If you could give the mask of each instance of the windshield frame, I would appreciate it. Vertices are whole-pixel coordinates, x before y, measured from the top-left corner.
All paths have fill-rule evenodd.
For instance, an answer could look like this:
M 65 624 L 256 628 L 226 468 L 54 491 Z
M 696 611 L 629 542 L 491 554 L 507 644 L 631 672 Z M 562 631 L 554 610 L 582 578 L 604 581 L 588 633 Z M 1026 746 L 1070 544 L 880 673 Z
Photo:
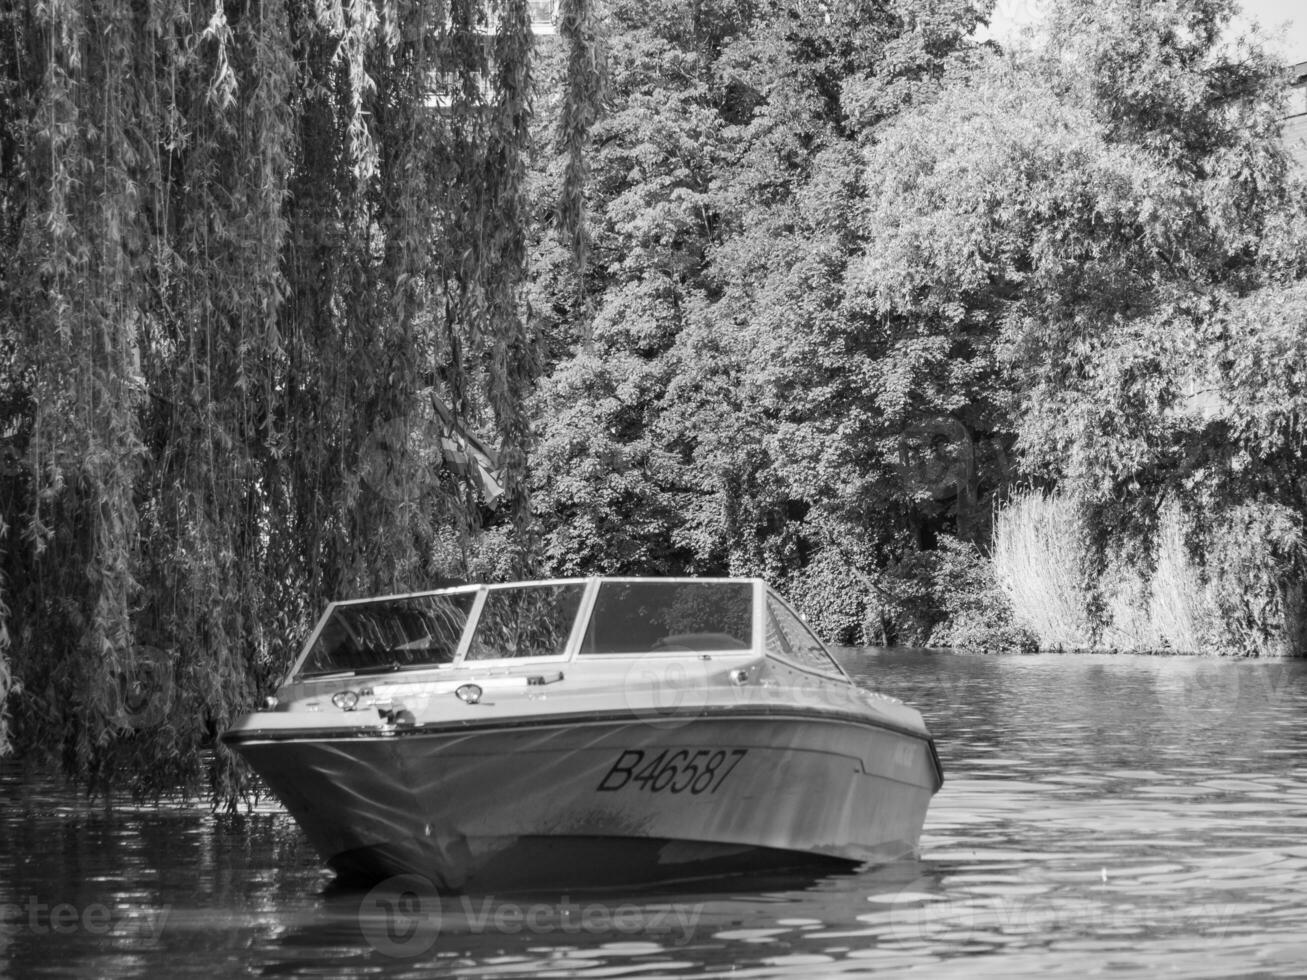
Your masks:
M 856 687 L 856 683 L 833 653 L 829 646 L 816 632 L 802 615 L 774 589 L 766 586 L 762 601 L 757 608 L 761 611 L 764 630 L 768 613 L 766 606 L 769 601 L 774 600 L 792 615 L 818 645 L 835 668 L 833 672 L 818 668 L 766 648 L 765 635 L 763 641 L 764 655 L 797 670 L 830 680 L 841 680 Z
M 385 672 L 380 673 L 353 669 L 316 673 L 304 675 L 303 668 L 323 632 L 338 610 L 345 607 L 395 602 L 441 595 L 459 595 L 477 591 L 480 587 L 476 585 L 464 585 L 407 593 L 332 601 L 326 607 L 306 639 L 284 681 L 284 685 L 350 677 L 385 676 Z M 393 673 L 406 673 L 422 670 L 449 669 L 456 664 L 467 640 L 467 629 L 465 624 L 452 660 L 442 664 L 437 663 L 414 665 L 399 668 Z M 468 623 L 472 622 L 481 602 L 479 595 L 468 613 Z
M 471 666 L 500 668 L 517 664 L 546 664 L 566 662 L 571 659 L 580 644 L 581 634 L 593 602 L 596 580 L 571 578 L 495 584 L 474 584 L 399 594 L 333 601 L 329 603 L 306 639 L 284 681 L 283 685 L 353 677 L 386 676 L 391 673 L 413 673 L 421 671 L 447 671 Z M 400 602 L 442 595 L 455 595 L 474 593 L 474 599 L 452 658 L 449 662 L 406 665 L 390 672 L 361 671 L 357 669 L 304 674 L 303 669 L 315 646 L 328 624 L 340 609 L 352 606 Z M 549 586 L 581 586 L 582 592 L 561 653 L 543 656 L 495 658 L 467 660 L 488 596 L 493 591 L 540 588 Z
M 478 585 L 478 594 L 454 657 L 445 669 L 480 666 L 501 668 L 505 666 L 561 663 L 571 660 L 580 644 L 583 623 L 587 622 L 596 580 L 574 578 Z M 479 628 L 482 613 L 491 592 L 518 589 L 524 590 L 553 586 L 583 586 L 562 653 L 539 656 L 466 659 Z
M 593 580 L 586 604 L 578 617 L 580 628 L 573 653 L 578 661 L 586 662 L 612 660 L 630 663 L 638 659 L 718 659 L 723 658 L 746 659 L 755 658 L 763 654 L 765 639 L 762 629 L 765 624 L 763 602 L 766 586 L 763 580 L 747 577 L 645 576 L 604 576 Z M 747 584 L 750 588 L 751 645 L 742 648 L 658 649 L 638 652 L 580 652 L 601 589 L 604 584 L 628 584 L 632 583 L 735 585 Z
M 563 578 L 488 584 L 472 584 L 406 593 L 332 601 L 328 604 L 307 637 L 283 682 L 283 686 L 345 678 L 389 676 L 391 672 L 380 673 L 347 669 L 306 675 L 302 673 L 304 666 L 327 625 L 340 608 L 384 602 L 396 602 L 433 596 L 476 593 L 453 657 L 449 662 L 411 665 L 398 668 L 392 673 L 441 672 L 463 669 L 486 669 L 501 670 L 517 666 L 561 664 L 581 658 L 588 662 L 615 657 L 630 662 L 631 654 L 580 653 L 602 583 L 662 582 L 667 583 L 750 584 L 752 606 L 752 644 L 749 648 L 686 652 L 674 650 L 646 652 L 641 657 L 668 659 L 695 657 L 746 659 L 765 654 L 766 599 L 771 592 L 761 579 L 743 577 L 647 576 L 603 576 L 584 578 Z M 492 591 L 538 588 L 547 586 L 583 586 L 582 591 L 565 644 L 560 653 L 545 656 L 467 659 L 489 595 Z

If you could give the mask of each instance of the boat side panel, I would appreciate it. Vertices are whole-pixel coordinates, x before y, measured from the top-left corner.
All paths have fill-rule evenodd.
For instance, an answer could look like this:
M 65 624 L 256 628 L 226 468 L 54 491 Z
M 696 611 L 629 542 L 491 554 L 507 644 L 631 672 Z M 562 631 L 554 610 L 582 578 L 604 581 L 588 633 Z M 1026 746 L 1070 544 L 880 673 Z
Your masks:
M 663 728 L 641 723 L 578 723 L 528 728 L 303 741 L 244 742 L 236 746 L 267 779 L 324 857 L 375 848 L 402 847 L 451 887 L 460 887 L 520 837 L 660 839 L 783 849 L 859 861 L 906 855 L 914 850 L 933 788 L 926 742 L 899 733 L 836 723 L 771 719 L 716 719 Z

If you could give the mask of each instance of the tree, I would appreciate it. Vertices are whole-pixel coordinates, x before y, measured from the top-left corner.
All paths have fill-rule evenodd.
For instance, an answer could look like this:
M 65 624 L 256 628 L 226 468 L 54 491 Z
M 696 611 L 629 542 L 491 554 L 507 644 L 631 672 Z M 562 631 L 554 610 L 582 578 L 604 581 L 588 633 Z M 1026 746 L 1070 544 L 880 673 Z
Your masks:
M 703 270 L 720 221 L 711 191 L 712 177 L 724 162 L 723 125 L 709 71 L 714 53 L 751 16 L 745 4 L 641 4 L 614 5 L 608 59 L 611 82 L 608 112 L 592 127 L 590 159 L 590 220 L 585 277 L 581 285 L 560 272 L 561 256 L 549 256 L 535 268 L 541 333 L 569 336 L 539 394 L 540 443 L 535 461 L 535 503 L 542 520 L 548 563 L 558 572 L 682 571 L 696 563 L 695 553 L 676 532 L 696 479 L 688 456 L 662 422 L 667 391 L 678 370 L 672 351 L 703 291 Z
M 958 409 L 977 393 L 977 382 L 960 392 L 916 385 L 925 361 L 957 370 L 967 354 L 920 343 L 905 326 L 867 307 L 854 271 L 868 234 L 862 153 L 902 111 L 932 96 L 951 63 L 967 60 L 978 14 L 969 4 L 941 3 L 804 7 L 792 18 L 778 14 L 724 52 L 720 72 L 738 92 L 753 93 L 730 133 L 741 151 L 720 183 L 723 212 L 736 218 L 712 256 L 711 275 L 720 295 L 690 345 L 724 323 L 743 335 L 737 340 L 741 439 L 750 453 L 726 444 L 722 463 L 738 486 L 770 488 L 766 494 L 749 493 L 738 502 L 751 515 L 728 530 L 753 569 L 790 579 L 790 590 L 815 611 L 824 603 L 804 580 L 803 567 L 853 566 L 855 587 L 869 606 L 897 605 L 893 617 L 906 624 L 906 602 L 881 573 L 932 542 L 936 533 L 962 525 L 970 535 L 979 497 L 976 453 L 956 451 L 955 441 L 974 441 Z
M 969 4 L 762 5 L 619 6 L 614 10 L 613 109 L 595 131 L 593 267 L 587 290 L 596 300 L 594 348 L 562 362 L 546 388 L 543 452 L 538 462 L 541 512 L 556 541 L 574 540 L 577 500 L 588 500 L 585 528 L 617 527 L 661 537 L 652 550 L 624 546 L 625 560 L 674 559 L 685 569 L 762 572 L 783 578 L 824 546 L 826 533 L 805 525 L 807 513 L 834 485 L 849 528 L 867 518 L 848 503 L 850 476 L 829 436 L 848 406 L 866 397 L 858 367 L 849 364 L 843 268 L 857 250 L 858 148 L 873 126 L 934 85 L 950 53 L 960 48 L 977 21 Z M 578 543 L 564 548 L 568 568 L 609 567 Z M 668 520 L 630 522 L 632 500 Z M 629 499 L 612 495 L 610 463 L 616 465 Z M 551 498 L 554 486 L 570 487 L 568 502 Z M 845 452 L 860 434 L 850 431 L 839 445 Z
M 945 86 L 937 100 L 906 113 L 883 131 L 868 159 L 872 229 L 862 267 L 868 297 L 880 313 L 928 322 L 952 321 L 975 333 L 992 353 L 1000 386 L 985 384 L 1017 437 L 1015 448 L 1026 476 L 1060 485 L 1090 506 L 1101 554 L 1118 550 L 1147 565 L 1152 531 L 1165 500 L 1179 500 L 1206 528 L 1196 546 L 1216 554 L 1226 527 L 1285 555 L 1282 572 L 1299 577 L 1292 527 L 1301 522 L 1300 503 L 1283 494 L 1255 521 L 1246 509 L 1266 494 L 1237 474 L 1255 458 L 1271 473 L 1292 471 L 1291 457 L 1257 444 L 1253 389 L 1280 376 L 1267 346 L 1293 356 L 1282 327 L 1249 328 L 1245 310 L 1294 315 L 1283 284 L 1301 276 L 1303 197 L 1279 145 L 1280 69 L 1254 46 L 1221 40 L 1233 9 L 1229 3 L 1147 4 L 1123 0 L 1092 4 L 1071 0 L 1054 6 L 1043 47 L 987 60 Z M 1197 391 L 1214 391 L 1217 419 L 1193 411 Z M 1261 379 L 1245 373 L 1251 354 Z
M 416 587 L 458 569 L 438 566 L 447 529 L 474 525 L 478 503 L 469 487 L 442 462 L 440 437 L 450 435 L 429 401 L 435 392 L 468 424 L 495 432 L 519 569 L 530 561 L 525 401 L 538 361 L 519 303 L 525 260 L 524 159 L 530 140 L 530 25 L 524 1 L 351 4 L 271 0 L 256 6 L 73 1 L 9 4 L 0 16 L 0 295 L 0 410 L 6 462 L 0 471 L 9 668 L 0 667 L 0 692 L 18 751 L 59 753 L 68 771 L 95 782 L 124 770 L 138 790 L 195 783 L 204 747 L 283 672 L 309 619 L 327 598 Z M 221 752 L 215 788 L 228 797 L 240 780 Z M 570 5 L 584 21 L 588 3 Z

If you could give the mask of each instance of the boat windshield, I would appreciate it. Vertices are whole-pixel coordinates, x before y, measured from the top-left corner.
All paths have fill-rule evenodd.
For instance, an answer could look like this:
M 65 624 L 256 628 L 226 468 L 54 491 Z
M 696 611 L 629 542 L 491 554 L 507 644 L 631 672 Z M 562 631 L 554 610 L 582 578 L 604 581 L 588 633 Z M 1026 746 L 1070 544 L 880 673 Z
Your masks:
M 565 656 L 588 587 L 584 580 L 478 587 L 333 605 L 304 657 L 297 677 L 310 678 L 336 674 L 373 674 L 454 664 L 463 646 L 462 663 Z M 753 648 L 753 585 L 748 581 L 601 580 L 581 647 L 582 654 L 630 654 L 687 651 L 745 651 Z
M 766 606 L 766 649 L 768 654 L 778 656 L 799 666 L 847 679 L 847 675 L 829 653 L 822 642 L 815 636 L 799 617 L 773 595 L 768 595 Z
M 475 589 L 460 592 L 421 595 L 335 605 L 302 664 L 299 676 L 308 677 L 339 673 L 377 673 L 449 663 L 453 660 L 476 597 Z
M 465 660 L 472 661 L 557 656 L 564 654 L 585 590 L 584 582 L 490 588 L 477 620 Z
M 602 581 L 580 652 L 584 654 L 636 654 L 652 652 L 749 650 L 753 645 L 753 588 L 749 582 L 671 581 Z

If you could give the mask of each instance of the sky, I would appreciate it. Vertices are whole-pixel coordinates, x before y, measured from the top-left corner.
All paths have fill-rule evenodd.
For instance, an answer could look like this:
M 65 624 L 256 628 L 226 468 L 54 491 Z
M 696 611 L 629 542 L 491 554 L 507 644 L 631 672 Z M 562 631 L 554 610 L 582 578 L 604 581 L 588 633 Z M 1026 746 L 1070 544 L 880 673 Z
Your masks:
M 1278 27 L 1285 21 L 1292 21 L 1284 33 L 1285 47 L 1279 52 L 1289 62 L 1307 61 L 1307 5 L 1301 0 L 1243 0 L 1244 18 L 1257 20 L 1269 34 L 1279 34 Z
M 1307 61 L 1307 3 L 1302 0 L 1242 0 L 1244 27 L 1253 22 L 1259 23 L 1267 36 L 1281 40 L 1277 53 L 1288 63 Z M 989 34 L 1001 40 L 1008 38 L 1023 26 L 1037 21 L 1048 4 L 1047 0 L 998 0 Z M 1285 28 L 1285 22 L 1292 22 Z

